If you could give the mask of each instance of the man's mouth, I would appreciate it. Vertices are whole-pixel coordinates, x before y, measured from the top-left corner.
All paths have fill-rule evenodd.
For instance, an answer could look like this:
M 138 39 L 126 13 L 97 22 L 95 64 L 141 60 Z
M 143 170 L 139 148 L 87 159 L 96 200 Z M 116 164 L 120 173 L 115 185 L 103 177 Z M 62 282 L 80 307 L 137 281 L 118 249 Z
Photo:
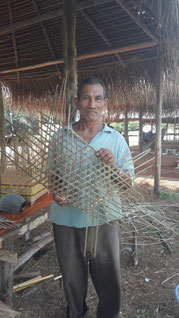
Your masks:
M 92 113 L 97 114 L 97 111 L 93 110 L 87 110 L 87 114 Z

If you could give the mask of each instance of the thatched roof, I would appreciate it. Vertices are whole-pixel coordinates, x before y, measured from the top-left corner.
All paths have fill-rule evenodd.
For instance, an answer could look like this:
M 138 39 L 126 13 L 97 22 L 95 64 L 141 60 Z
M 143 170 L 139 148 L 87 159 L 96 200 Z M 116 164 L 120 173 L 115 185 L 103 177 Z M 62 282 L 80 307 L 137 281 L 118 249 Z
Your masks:
M 164 56 L 163 71 L 165 75 L 175 71 L 178 65 L 179 25 L 178 26 L 179 8 L 178 0 L 95 0 L 79 0 L 77 7 L 77 24 L 76 39 L 78 62 L 78 74 L 80 79 L 94 74 L 101 77 L 107 83 L 113 107 L 118 107 L 115 103 L 119 94 L 119 89 L 125 91 L 124 97 L 133 90 L 137 83 L 145 82 L 145 87 L 155 84 L 155 77 L 157 54 L 157 46 L 161 49 L 160 54 Z M 63 17 L 62 0 L 1 0 L 0 5 L 0 81 L 7 86 L 12 94 L 14 102 L 18 100 L 21 102 L 26 101 L 26 105 L 36 99 L 43 98 L 47 104 L 53 95 L 57 84 L 61 85 L 63 77 L 63 41 L 62 23 Z M 122 99 L 118 104 L 123 104 Z

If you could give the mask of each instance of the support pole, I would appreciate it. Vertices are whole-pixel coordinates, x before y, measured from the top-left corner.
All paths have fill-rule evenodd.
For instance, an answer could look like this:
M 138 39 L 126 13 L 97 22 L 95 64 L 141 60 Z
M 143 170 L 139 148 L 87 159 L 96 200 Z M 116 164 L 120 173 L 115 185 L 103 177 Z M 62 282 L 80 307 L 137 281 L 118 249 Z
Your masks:
M 0 261 L 0 300 L 2 301 L 9 306 L 12 307 L 13 297 L 13 264 L 9 262 L 4 261 Z M 3 242 L 3 248 L 12 252 L 14 251 L 14 248 L 13 239 L 8 239 L 4 241 Z
M 73 112 L 74 110 L 73 101 L 77 91 L 77 74 L 76 67 L 77 69 L 77 65 L 76 38 L 76 0 L 66 0 L 63 4 L 63 44 L 64 66 L 64 75 L 66 79 L 66 113 L 68 121 L 73 120 L 75 115 Z
M 124 136 L 127 143 L 129 145 L 128 130 L 128 103 L 126 103 L 125 109 L 125 113 L 124 128 Z
M 155 148 L 155 173 L 154 188 L 154 192 L 157 193 L 159 192 L 160 188 L 161 165 L 161 155 L 162 151 L 161 142 L 161 134 L 162 114 L 162 60 L 161 51 L 159 47 L 158 50 L 158 55 L 156 69 L 156 107 L 155 111 L 156 115 L 156 129 Z
M 2 175 L 4 168 L 5 149 L 5 132 L 4 113 L 3 100 L 2 89 L 0 85 L 0 199 L 2 194 L 1 187 L 1 183 Z
M 143 129 L 142 114 L 142 105 L 140 101 L 139 114 L 139 151 L 142 152 L 143 146 Z

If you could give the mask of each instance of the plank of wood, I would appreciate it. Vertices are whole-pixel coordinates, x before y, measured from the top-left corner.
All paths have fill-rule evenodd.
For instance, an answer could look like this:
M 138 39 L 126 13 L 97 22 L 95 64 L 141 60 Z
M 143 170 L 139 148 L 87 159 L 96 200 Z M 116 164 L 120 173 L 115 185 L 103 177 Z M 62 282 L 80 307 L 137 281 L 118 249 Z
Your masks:
M 17 253 L 9 251 L 4 249 L 0 249 L 0 261 L 4 261 L 10 263 L 17 264 Z
M 14 318 L 21 315 L 21 313 L 13 310 L 13 309 L 10 308 L 1 301 L 0 302 L 0 317 L 9 318 Z
M 55 10 L 45 13 L 37 15 L 19 22 L 7 25 L 6 26 L 1 28 L 0 31 L 0 35 L 9 33 L 15 30 L 23 29 L 25 27 L 33 25 L 40 22 L 45 21 L 56 18 L 63 15 L 63 10 L 61 9 L 57 10 Z M 80 2 L 78 5 L 77 10 L 81 10 L 93 7 L 94 6 L 103 5 L 103 4 L 111 2 L 113 0 L 85 0 L 87 1 Z
M 43 247 L 49 243 L 54 239 L 52 235 L 49 235 L 49 236 L 44 239 L 43 239 L 36 244 L 23 254 L 18 258 L 18 262 L 17 264 L 13 266 L 13 270 L 15 271 L 16 270 L 21 266 L 28 260 L 38 251 Z
M 152 41 L 148 41 L 150 42 L 138 43 L 140 44 L 130 45 L 125 47 L 121 47 L 107 50 L 99 52 L 89 53 L 81 55 L 77 57 L 77 61 L 79 61 L 87 59 L 91 59 L 97 57 L 106 56 L 114 54 L 129 52 L 142 49 L 156 46 L 156 42 Z M 23 71 L 41 68 L 48 66 L 50 66 L 64 63 L 64 60 L 62 59 L 57 59 L 59 60 L 49 61 L 45 62 L 34 65 L 28 66 L 24 66 L 17 68 L 9 69 L 1 71 L 0 70 L 0 74 L 4 74 L 13 73 L 19 71 Z
M 0 261 L 0 299 L 7 305 L 11 307 L 12 307 L 13 301 L 12 297 L 13 279 L 13 264 L 5 261 Z M 14 252 L 14 240 L 12 239 L 8 239 L 3 242 L 3 249 L 13 252 Z
M 29 272 L 16 275 L 13 275 L 13 280 L 15 280 L 28 279 L 33 278 L 39 276 L 40 276 L 40 272 L 38 271 L 36 272 Z

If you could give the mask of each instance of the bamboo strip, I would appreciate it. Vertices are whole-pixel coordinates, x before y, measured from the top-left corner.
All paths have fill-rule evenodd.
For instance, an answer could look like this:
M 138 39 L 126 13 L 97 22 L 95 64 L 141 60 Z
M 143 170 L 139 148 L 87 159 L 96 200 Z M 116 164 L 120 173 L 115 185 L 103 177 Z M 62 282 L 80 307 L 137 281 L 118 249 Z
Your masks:
M 16 292 L 26 288 L 29 287 L 33 286 L 33 285 L 43 281 L 54 277 L 54 274 L 50 274 L 52 275 L 48 275 L 44 277 L 39 276 L 34 279 L 29 280 L 20 284 L 15 285 L 13 288 L 13 292 Z

